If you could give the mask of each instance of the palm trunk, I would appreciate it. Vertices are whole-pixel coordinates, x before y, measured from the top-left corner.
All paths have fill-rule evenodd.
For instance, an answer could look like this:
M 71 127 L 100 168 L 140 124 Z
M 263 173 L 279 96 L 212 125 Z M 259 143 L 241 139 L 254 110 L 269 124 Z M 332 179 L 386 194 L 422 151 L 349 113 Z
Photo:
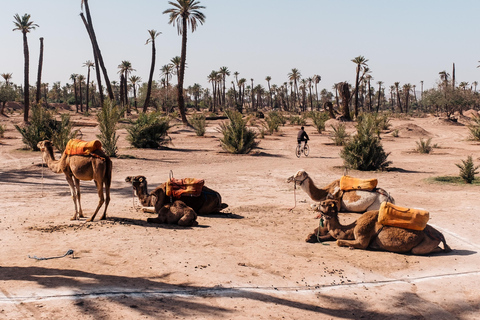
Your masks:
M 185 125 L 189 125 L 188 121 L 186 117 L 185 106 L 183 94 L 183 89 L 184 77 L 186 58 L 187 34 L 188 31 L 187 26 L 187 18 L 182 19 L 183 28 L 182 26 L 182 45 L 181 54 L 180 73 L 178 76 L 178 106 L 183 124 Z
M 41 95 L 41 78 L 43 62 L 43 47 L 44 49 L 43 42 L 44 37 L 41 37 L 40 40 L 40 50 L 39 61 L 37 77 L 37 84 L 36 97 L 36 101 L 37 105 L 40 101 Z
M 28 122 L 29 106 L 30 106 L 29 102 L 29 53 L 27 37 L 27 33 L 23 31 L 24 58 L 24 111 L 24 122 L 26 123 Z
M 77 88 L 76 81 L 74 78 L 74 92 L 75 100 L 76 110 L 77 114 L 79 110 L 78 103 L 78 99 Z
M 86 111 L 88 114 L 89 94 L 89 87 L 90 71 L 90 66 L 88 66 L 87 76 L 86 91 Z
M 80 110 L 82 114 L 83 112 L 83 104 L 82 89 L 82 81 L 79 81 L 79 90 L 80 106 Z
M 359 117 L 358 116 L 358 99 L 359 89 L 358 91 L 359 81 L 360 65 L 357 65 L 356 79 L 355 92 L 355 106 L 354 110 L 355 114 L 355 118 Z
M 155 66 L 156 50 L 155 45 L 155 41 L 156 40 L 152 39 L 152 57 L 151 66 L 150 70 L 146 96 L 143 108 L 143 112 L 146 113 L 150 103 L 150 99 L 152 86 L 154 70 Z

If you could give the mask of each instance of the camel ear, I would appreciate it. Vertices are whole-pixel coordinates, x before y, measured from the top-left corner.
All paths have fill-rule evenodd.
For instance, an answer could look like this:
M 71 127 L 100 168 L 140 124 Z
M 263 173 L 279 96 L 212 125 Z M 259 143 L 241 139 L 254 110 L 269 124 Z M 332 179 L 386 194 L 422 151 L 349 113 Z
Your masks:
M 332 199 L 333 201 L 334 197 L 331 193 L 330 193 L 328 193 L 326 199 Z
M 144 180 L 144 178 L 142 176 L 140 179 L 139 177 L 139 182 L 143 182 Z

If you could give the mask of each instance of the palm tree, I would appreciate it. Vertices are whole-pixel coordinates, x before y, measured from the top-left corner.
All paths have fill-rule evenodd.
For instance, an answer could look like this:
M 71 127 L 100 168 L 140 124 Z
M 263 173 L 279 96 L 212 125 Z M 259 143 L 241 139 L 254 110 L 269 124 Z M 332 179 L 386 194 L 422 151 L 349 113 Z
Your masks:
M 85 77 L 81 74 L 77 76 L 77 78 L 79 86 L 79 90 L 80 108 L 80 112 L 83 113 L 83 105 L 82 88 L 82 84 L 85 79 Z
M 356 72 L 355 93 L 355 107 L 354 111 L 355 113 L 355 117 L 359 116 L 358 115 L 358 96 L 360 80 L 360 72 L 361 72 L 363 68 L 367 66 L 368 59 L 367 59 L 363 56 L 358 56 L 351 60 L 351 61 L 355 63 L 357 65 Z
M 313 97 L 311 89 L 312 89 L 313 77 L 309 77 L 308 79 L 307 77 L 308 85 L 310 99 L 311 111 L 315 110 L 314 109 L 313 102 Z
M 347 121 L 351 121 L 351 119 L 349 105 L 351 99 L 351 95 L 349 85 L 347 82 L 339 82 L 341 83 L 337 83 L 337 89 L 339 94 L 342 101 L 342 117 Z
M 383 81 L 377 81 L 378 86 L 379 84 L 378 94 L 378 98 L 376 111 L 377 113 L 379 112 L 380 104 L 381 95 L 382 89 Z
M 145 114 L 150 103 L 151 91 L 152 87 L 153 77 L 155 66 L 156 51 L 155 44 L 155 40 L 157 36 L 161 34 L 161 32 L 156 32 L 158 31 L 151 29 L 153 30 L 148 30 L 150 37 L 147 39 L 145 44 L 152 43 L 152 53 L 151 66 L 149 75 L 149 79 L 147 85 L 147 91 L 145 100 L 143 108 L 143 111 Z
M 221 76 L 221 80 L 223 84 L 222 95 L 222 105 L 225 106 L 225 101 L 226 89 L 225 85 L 227 76 L 230 76 L 230 72 L 226 66 L 222 66 L 218 72 Z
M 11 79 L 13 75 L 12 73 L 2 73 L 1 75 L 4 79 L 7 87 L 8 85 L 9 87 L 9 82 Z
M 166 88 L 165 101 L 168 102 L 169 90 L 169 81 L 172 77 L 172 75 L 174 72 L 174 65 L 170 64 L 165 64 L 167 65 L 162 66 L 161 70 L 161 74 L 164 78 L 166 82 Z M 169 111 L 169 107 L 167 103 L 167 111 Z
M 271 78 L 272 77 L 268 76 L 264 79 L 267 81 L 269 94 L 269 105 L 271 109 L 273 107 L 272 102 L 271 86 L 270 85 Z
M 477 90 L 478 82 L 477 81 L 473 81 L 472 84 L 474 87 L 474 92 L 478 91 Z
M 97 66 L 97 80 L 99 84 L 99 89 L 101 96 L 102 94 L 101 82 L 99 79 L 99 70 L 98 66 L 100 66 L 105 79 L 107 90 L 110 100 L 114 100 L 114 96 L 112 86 L 111 88 L 111 83 L 109 79 L 107 71 L 104 64 L 103 59 L 96 37 L 94 30 L 89 8 L 88 0 L 81 0 L 81 8 L 85 7 L 85 10 L 87 18 L 86 21 L 82 12 L 80 15 L 85 25 L 91 41 L 95 59 L 95 63 Z M 103 97 L 101 99 L 103 102 Z
M 37 105 L 40 101 L 41 91 L 41 78 L 43 63 L 43 55 L 44 47 L 43 42 L 44 38 L 42 37 L 39 38 L 40 42 L 40 49 L 39 60 L 37 78 L 37 84 L 36 97 L 36 101 Z
M 244 112 L 243 111 L 244 99 L 245 91 L 245 87 L 246 79 L 244 78 L 240 78 L 242 79 L 238 80 L 239 94 L 240 105 L 238 108 L 240 113 Z
M 411 84 L 409 83 L 405 84 L 404 83 L 403 90 L 405 94 L 405 113 L 408 113 L 409 102 L 410 92 L 412 88 Z
M 193 83 L 195 84 L 192 87 L 192 93 L 194 97 L 194 100 L 195 108 L 198 112 L 199 109 L 198 104 L 198 102 L 202 89 L 201 85 L 197 83 Z
M 118 64 L 119 73 L 124 76 L 123 77 L 123 83 L 121 83 L 122 88 L 120 92 L 123 92 L 123 96 L 121 97 L 121 101 L 125 101 L 124 102 L 127 106 L 127 112 L 129 115 L 130 111 L 128 100 L 128 97 L 127 92 L 128 94 L 127 80 L 129 75 L 132 71 L 136 71 L 133 69 L 131 64 L 130 61 L 124 60 L 123 60 L 119 66 Z
M 78 104 L 77 83 L 77 79 L 78 75 L 76 74 L 71 74 L 70 79 L 71 80 L 73 81 L 74 91 L 75 103 L 76 107 L 76 111 L 78 114 L 79 109 Z
M 318 84 L 321 80 L 321 76 L 317 75 L 314 75 L 313 78 L 313 80 L 315 84 L 316 101 L 317 108 L 318 110 L 319 106 L 318 101 L 319 101 L 318 94 Z
M 195 0 L 176 0 L 176 2 L 170 1 L 168 3 L 174 7 L 163 11 L 164 14 L 169 14 L 169 24 L 173 25 L 177 24 L 177 28 L 178 34 L 182 35 L 181 61 L 178 79 L 178 105 L 182 120 L 185 125 L 189 125 L 185 112 L 185 106 L 183 94 L 183 86 L 185 69 L 186 59 L 187 37 L 188 27 L 190 27 L 193 33 L 196 29 L 198 23 L 203 24 L 205 20 L 205 15 L 200 10 L 206 7 L 201 6 L 199 1 Z
M 293 68 L 289 74 L 288 72 L 288 80 L 292 82 L 294 86 L 292 88 L 294 89 L 293 100 L 293 106 L 295 109 L 296 103 L 296 99 L 298 95 L 298 88 L 297 83 L 300 79 L 301 78 L 301 74 L 299 70 L 295 68 Z
M 21 17 L 17 14 L 15 14 L 13 24 L 14 22 L 15 27 L 12 31 L 18 30 L 22 32 L 23 37 L 24 57 L 24 123 L 28 123 L 29 103 L 29 50 L 28 46 L 27 35 L 30 31 L 34 29 L 39 26 L 32 21 L 30 21 L 30 14 L 25 14 Z
M 141 78 L 138 76 L 132 75 L 131 77 L 130 75 L 129 81 L 133 89 L 134 101 L 134 106 L 137 113 L 138 113 L 137 104 L 136 92 L 136 88 L 137 84 L 141 81 Z
M 395 82 L 394 85 L 396 90 L 396 94 L 397 102 L 400 112 L 401 113 L 403 113 L 403 109 L 402 109 L 400 96 L 399 91 L 399 84 L 400 84 L 399 82 Z
M 89 104 L 89 91 L 90 73 L 90 69 L 93 68 L 94 68 L 94 64 L 91 60 L 87 60 L 83 65 L 85 67 L 87 67 L 87 74 L 86 93 L 86 112 L 88 112 Z
M 208 77 L 207 76 L 208 82 L 210 82 L 212 84 L 212 88 L 213 102 L 212 100 L 213 105 L 213 109 L 212 109 L 209 111 L 215 112 L 216 106 L 216 100 L 217 82 L 218 72 L 213 70 L 212 70 Z

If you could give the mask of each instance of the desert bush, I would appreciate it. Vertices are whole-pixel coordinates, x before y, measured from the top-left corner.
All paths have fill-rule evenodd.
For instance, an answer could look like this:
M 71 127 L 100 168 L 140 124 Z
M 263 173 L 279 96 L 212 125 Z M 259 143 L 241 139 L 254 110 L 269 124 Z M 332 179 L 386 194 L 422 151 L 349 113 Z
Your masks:
M 329 118 L 329 114 L 325 112 L 318 112 L 312 111 L 309 115 L 313 122 L 314 127 L 316 128 L 318 133 L 320 133 L 325 130 L 325 123 Z
M 100 134 L 97 135 L 97 137 L 101 142 L 106 155 L 112 157 L 116 156 L 118 150 L 117 143 L 119 138 L 116 134 L 116 128 L 118 123 L 122 117 L 124 112 L 123 108 L 118 107 L 114 101 L 107 99 L 104 103 L 103 107 L 99 111 L 97 115 L 97 120 L 99 124 Z
M 286 122 L 284 116 L 279 113 L 275 111 L 271 111 L 265 118 L 265 123 L 266 123 L 265 127 L 265 131 L 269 133 L 269 134 L 273 134 L 273 132 L 278 132 L 279 130 L 280 125 L 284 125 Z
M 463 162 L 460 164 L 456 164 L 456 166 L 460 169 L 460 173 L 459 175 L 465 182 L 470 184 L 474 181 L 475 177 L 475 175 L 479 173 L 477 170 L 480 168 L 480 165 L 476 166 L 474 165 L 473 161 L 472 156 L 468 156 L 466 160 L 460 160 Z
M 52 140 L 52 133 L 56 126 L 55 120 L 54 120 L 52 115 L 49 111 L 38 105 L 33 105 L 31 111 L 31 115 L 29 123 L 22 127 L 15 125 L 15 128 L 19 131 L 22 136 L 22 141 L 30 150 L 39 151 L 37 146 L 38 142 L 45 140 Z
M 154 112 L 152 113 L 140 113 L 138 119 L 133 123 L 131 127 L 127 128 L 128 136 L 127 134 L 127 139 L 133 147 L 140 148 L 158 148 L 167 144 L 172 140 L 168 135 L 168 131 L 171 127 L 169 123 L 170 121 L 168 117 L 161 117 L 159 113 Z
M 399 137 L 399 130 L 398 129 L 394 129 L 392 133 L 392 136 L 395 137 Z
M 0 125 L 0 137 L 3 138 L 4 136 L 4 134 L 6 130 L 6 126 L 2 125 Z
M 387 114 L 383 114 L 379 115 L 377 114 L 376 116 L 378 123 L 379 128 L 382 130 L 389 130 L 391 126 L 390 120 L 390 116 Z
M 426 140 L 423 140 L 423 138 L 420 138 L 420 140 L 416 142 L 417 146 L 417 147 L 416 151 L 420 153 L 427 154 L 428 154 L 432 151 L 433 147 L 432 148 L 431 141 L 432 139 L 430 138 Z
M 340 155 L 344 160 L 345 166 L 353 169 L 365 171 L 376 170 L 384 170 L 392 163 L 386 160 L 390 153 L 386 153 L 381 144 L 380 139 L 376 133 L 377 128 L 372 117 L 362 117 L 358 122 L 357 127 L 357 132 L 350 141 L 346 143 L 340 154 Z
M 225 112 L 230 122 L 228 123 L 222 123 L 220 126 L 220 131 L 223 135 L 223 138 L 220 138 L 221 145 L 224 150 L 230 153 L 237 154 L 245 154 L 250 152 L 254 148 L 259 144 L 255 140 L 257 135 L 254 130 L 249 129 L 246 125 L 247 121 L 243 119 L 241 114 L 237 111 L 229 110 Z
M 333 130 L 333 131 L 330 136 L 330 139 L 333 140 L 334 144 L 337 146 L 341 146 L 345 145 L 350 135 L 346 132 L 346 128 L 345 124 L 341 123 L 340 123 L 336 126 L 331 126 Z
M 62 153 L 63 153 L 69 140 L 75 138 L 80 130 L 73 130 L 73 125 L 70 119 L 70 114 L 61 114 L 61 120 L 55 122 L 55 127 L 52 133 L 52 142 L 55 148 Z
M 305 118 L 299 116 L 293 115 L 295 116 L 290 116 L 289 120 L 291 125 L 298 125 L 302 126 L 306 125 L 306 121 Z
M 473 140 L 480 141 L 480 116 L 474 116 L 472 120 L 473 120 L 473 123 L 468 126 L 468 128 L 470 132 L 471 137 L 469 137 Z
M 206 131 L 206 119 L 205 115 L 201 114 L 193 114 L 190 119 L 190 124 L 192 125 L 197 136 L 204 136 L 204 135 Z

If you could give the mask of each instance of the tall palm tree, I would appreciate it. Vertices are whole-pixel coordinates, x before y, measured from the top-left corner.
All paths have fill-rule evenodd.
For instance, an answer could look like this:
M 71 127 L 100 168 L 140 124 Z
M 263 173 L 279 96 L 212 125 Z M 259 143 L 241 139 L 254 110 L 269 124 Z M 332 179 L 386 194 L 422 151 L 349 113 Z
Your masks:
M 161 70 L 161 74 L 164 78 L 166 82 L 166 88 L 165 101 L 168 102 L 169 90 L 169 81 L 172 77 L 172 75 L 174 72 L 174 65 L 170 64 L 165 64 L 167 65 L 162 66 L 160 70 Z M 167 111 L 169 111 L 169 107 L 167 103 Z
M 77 79 L 78 75 L 76 74 L 71 74 L 69 79 L 73 81 L 74 90 L 74 94 L 76 109 L 77 114 L 79 111 L 78 102 L 77 85 Z
M 239 108 L 238 107 L 240 113 L 242 113 L 244 104 L 245 88 L 246 79 L 244 78 L 242 78 L 238 80 L 239 94 L 240 105 Z
M 272 93 L 270 84 L 271 78 L 272 77 L 268 76 L 264 79 L 267 81 L 269 96 L 269 104 L 270 108 L 273 108 L 272 99 Z
M 221 80 L 223 85 L 222 94 L 222 105 L 225 106 L 226 86 L 225 88 L 226 78 L 228 76 L 230 76 L 230 72 L 227 66 L 222 66 L 218 72 L 221 76 Z
M 81 0 L 81 7 L 86 9 L 85 10 L 87 18 L 86 21 L 82 12 L 80 15 L 85 25 L 91 41 L 95 59 L 95 64 L 100 67 L 104 76 L 106 84 L 107 90 L 110 100 L 114 100 L 114 96 L 113 91 L 103 59 L 96 37 L 94 30 L 88 3 L 88 0 Z M 102 89 L 100 83 L 101 83 L 99 79 L 96 80 L 99 82 L 99 90 L 101 93 Z M 96 70 L 99 70 L 98 66 Z M 100 74 L 98 72 L 97 76 Z
M 321 76 L 319 75 L 315 75 L 314 74 L 313 79 L 315 85 L 316 101 L 317 109 L 319 109 L 319 105 L 318 100 L 319 102 L 318 91 L 318 84 L 321 80 Z
M 178 78 L 178 105 L 182 120 L 185 125 L 189 125 L 188 121 L 186 117 L 185 106 L 183 94 L 183 87 L 185 68 L 186 60 L 187 38 L 188 27 L 190 27 L 193 33 L 196 29 L 198 23 L 203 24 L 205 20 L 205 15 L 200 10 L 206 7 L 201 6 L 199 1 L 195 0 L 176 0 L 176 2 L 170 1 L 168 3 L 174 7 L 163 11 L 164 14 L 169 14 L 169 24 L 173 25 L 177 24 L 177 31 L 182 37 L 181 60 L 180 68 Z
M 15 27 L 12 31 L 18 30 L 22 32 L 23 37 L 24 57 L 24 122 L 26 123 L 28 122 L 29 106 L 30 99 L 29 94 L 29 51 L 28 44 L 27 35 L 30 31 L 34 29 L 39 26 L 32 21 L 30 21 L 30 14 L 25 14 L 21 17 L 17 14 L 14 15 L 14 22 Z
M 313 101 L 313 97 L 311 89 L 312 89 L 313 77 L 308 77 L 310 78 L 307 78 L 309 93 L 310 99 L 310 103 L 311 111 L 315 110 L 314 109 Z
M 128 94 L 127 96 L 128 90 L 127 81 L 130 73 L 136 69 L 133 69 L 131 64 L 130 61 L 124 60 L 123 60 L 119 66 L 118 64 L 119 73 L 123 75 L 123 83 L 121 83 L 122 87 L 123 97 L 122 95 L 121 99 L 127 106 L 127 113 L 130 113 L 130 110 L 128 100 Z
M 139 76 L 133 75 L 129 77 L 129 81 L 133 89 L 134 101 L 134 106 L 137 113 L 138 113 L 137 103 L 136 90 L 137 85 L 141 80 L 141 78 Z
M 197 83 L 194 83 L 193 87 L 192 85 L 192 92 L 194 99 L 195 108 L 198 112 L 198 109 L 199 111 L 198 102 L 202 89 L 201 85 Z
M 409 100 L 410 94 L 412 87 L 410 83 L 407 83 L 403 85 L 403 89 L 405 96 L 405 113 L 408 113 L 409 104 Z
M 37 105 L 40 101 L 41 91 L 41 78 L 43 63 L 43 57 L 44 47 L 43 42 L 44 38 L 42 37 L 39 38 L 40 42 L 40 49 L 39 60 L 37 78 L 37 84 L 36 97 L 36 101 Z
M 298 94 L 298 88 L 297 84 L 301 77 L 301 74 L 299 70 L 295 68 L 293 68 L 289 74 L 288 72 L 288 80 L 291 82 L 293 82 L 293 86 L 291 86 L 291 87 L 294 92 L 294 94 L 292 94 L 293 102 L 293 107 L 294 109 L 296 105 L 296 101 Z
M 89 106 L 89 91 L 90 73 L 90 69 L 93 68 L 94 68 L 94 64 L 91 60 L 87 60 L 83 65 L 85 67 L 87 67 L 87 74 L 86 93 L 86 112 L 88 112 Z
M 371 113 L 372 110 L 372 95 L 371 84 L 371 80 L 373 79 L 371 75 L 369 74 L 368 73 L 365 77 L 367 81 L 368 89 L 368 99 L 369 97 L 368 109 Z
M 338 92 L 342 101 L 342 117 L 347 121 L 351 121 L 351 119 L 349 105 L 351 98 L 351 94 L 349 86 L 350 85 L 346 82 L 339 82 L 341 83 L 337 83 Z
M 476 92 L 477 91 L 478 81 L 473 81 L 472 84 L 474 87 L 474 92 Z
M 174 67 L 175 68 L 174 73 L 178 78 L 178 75 L 180 72 L 181 57 L 179 56 L 174 56 L 170 61 L 171 63 Z
M 378 96 L 376 112 L 378 113 L 380 108 L 381 95 L 382 89 L 383 81 L 377 81 L 377 83 L 379 87 L 378 92 Z
M 83 113 L 83 103 L 82 88 L 82 84 L 86 78 L 81 74 L 77 76 L 77 80 L 79 85 L 79 90 L 80 108 L 80 112 Z
M 367 59 L 363 56 L 360 55 L 351 60 L 353 62 L 357 65 L 356 70 L 355 92 L 355 108 L 354 110 L 356 118 L 358 115 L 358 102 L 359 85 L 361 80 L 360 77 L 360 72 L 361 72 L 363 68 L 367 66 L 368 59 Z
M 212 91 L 213 99 L 212 104 L 213 104 L 212 108 L 214 108 L 210 111 L 215 112 L 216 106 L 216 100 L 217 82 L 218 72 L 213 70 L 210 73 L 207 78 L 208 80 L 212 85 Z
M 12 78 L 13 74 L 11 73 L 2 73 L 1 75 L 4 79 L 7 87 L 8 86 L 9 86 L 10 83 L 9 83 Z
M 401 113 L 403 113 L 403 108 L 402 108 L 400 96 L 399 91 L 399 84 L 400 84 L 399 82 L 395 82 L 394 84 L 395 86 L 397 102 L 400 112 Z
M 150 103 L 152 85 L 155 66 L 156 53 L 155 40 L 157 36 L 161 34 L 161 32 L 156 32 L 158 31 L 151 29 L 153 30 L 148 30 L 150 37 L 147 39 L 145 44 L 152 43 L 152 54 L 151 65 L 148 82 L 147 85 L 147 91 L 145 100 L 143 108 L 143 113 L 147 112 L 147 109 Z

